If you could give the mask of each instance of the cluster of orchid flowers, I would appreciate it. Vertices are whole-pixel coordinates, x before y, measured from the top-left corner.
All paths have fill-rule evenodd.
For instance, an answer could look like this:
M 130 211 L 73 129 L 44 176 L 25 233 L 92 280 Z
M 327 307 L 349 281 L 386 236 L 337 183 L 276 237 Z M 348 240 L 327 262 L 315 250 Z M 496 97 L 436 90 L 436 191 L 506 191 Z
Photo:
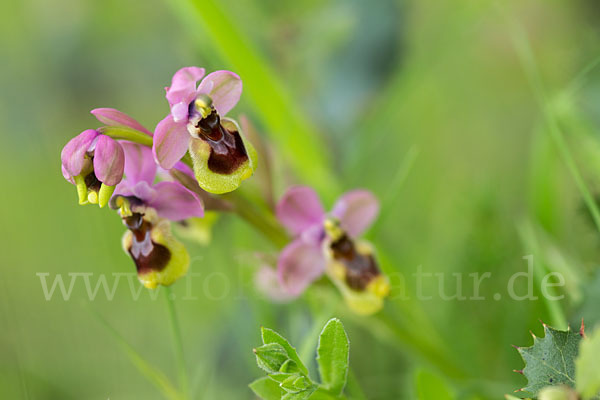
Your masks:
M 66 144 L 61 153 L 62 171 L 66 180 L 76 186 L 79 204 L 95 204 L 116 210 L 127 229 L 122 239 L 123 250 L 134 260 L 140 282 L 147 288 L 169 285 L 187 273 L 191 258 L 185 247 L 171 231 L 172 222 L 188 227 L 201 226 L 205 211 L 231 210 L 226 199 L 218 196 L 236 190 L 243 181 L 253 175 L 257 164 L 257 152 L 244 135 L 236 121 L 225 116 L 239 101 L 242 91 L 242 81 L 234 72 L 218 71 L 205 75 L 204 68 L 186 67 L 176 72 L 165 92 L 171 111 L 151 132 L 134 119 L 116 109 L 104 108 L 92 110 L 92 114 L 104 125 L 97 129 L 85 130 Z M 294 186 L 287 191 L 273 210 L 279 221 L 289 232 L 292 240 L 280 253 L 276 268 L 264 265 L 257 273 L 258 286 L 275 299 L 291 299 L 300 295 L 315 280 L 326 274 L 343 295 L 348 305 L 357 313 L 368 314 L 378 311 L 389 291 L 389 283 L 378 267 L 371 247 L 367 242 L 356 239 L 378 215 L 378 201 L 370 192 L 363 190 L 350 191 L 340 198 L 330 213 L 325 212 L 315 191 L 306 186 Z

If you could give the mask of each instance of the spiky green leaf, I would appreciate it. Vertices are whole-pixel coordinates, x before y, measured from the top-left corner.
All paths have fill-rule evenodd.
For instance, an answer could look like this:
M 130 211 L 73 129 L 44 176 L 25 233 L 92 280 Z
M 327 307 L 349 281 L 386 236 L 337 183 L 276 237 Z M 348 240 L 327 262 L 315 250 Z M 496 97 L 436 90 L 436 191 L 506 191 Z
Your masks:
M 564 331 L 560 331 L 546 325 L 544 325 L 544 338 L 534 338 L 534 343 L 531 347 L 517 348 L 526 364 L 523 373 L 528 380 L 528 384 L 523 390 L 536 395 L 545 387 L 564 384 L 571 387 L 575 387 L 575 359 L 578 353 L 579 343 L 581 339 L 581 334 L 570 330 Z

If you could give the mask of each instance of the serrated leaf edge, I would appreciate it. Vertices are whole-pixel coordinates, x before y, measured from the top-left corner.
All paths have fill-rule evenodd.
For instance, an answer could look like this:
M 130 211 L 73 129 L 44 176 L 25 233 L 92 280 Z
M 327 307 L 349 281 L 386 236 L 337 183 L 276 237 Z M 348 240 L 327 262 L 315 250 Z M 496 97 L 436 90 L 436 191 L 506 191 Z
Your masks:
M 530 333 L 533 338 L 533 344 L 527 347 L 523 347 L 515 345 L 512 345 L 519 353 L 526 366 L 527 362 L 523 356 L 523 352 L 527 350 L 532 349 L 536 345 L 538 338 L 531 330 Z M 571 333 L 572 332 L 570 324 L 567 325 L 567 331 L 561 331 L 550 326 L 546 324 L 542 321 L 540 321 L 544 329 L 544 339 L 550 331 L 563 332 Z M 566 376 L 573 384 L 575 384 L 575 380 L 564 373 L 555 369 L 555 368 L 549 365 L 544 362 L 544 365 L 557 372 L 558 374 Z M 584 320 L 582 319 L 580 328 L 579 333 L 582 338 L 585 338 L 585 329 Z M 513 372 L 518 373 L 524 376 L 524 368 L 520 370 L 513 370 Z M 515 393 L 518 392 L 528 391 L 526 387 L 515 390 Z M 529 378 L 526 377 L 528 381 L 528 386 L 530 383 Z M 564 363 L 564 357 L 561 351 L 561 355 L 563 358 Z

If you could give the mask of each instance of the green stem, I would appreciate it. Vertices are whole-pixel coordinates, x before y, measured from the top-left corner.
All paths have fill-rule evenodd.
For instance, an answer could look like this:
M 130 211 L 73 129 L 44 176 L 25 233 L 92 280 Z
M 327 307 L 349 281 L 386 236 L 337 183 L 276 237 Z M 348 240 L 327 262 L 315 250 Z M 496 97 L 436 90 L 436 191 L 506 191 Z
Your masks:
M 137 143 L 147 146 L 152 147 L 153 143 L 153 137 L 145 133 L 132 129 L 124 127 L 105 126 L 99 129 L 98 131 L 103 134 L 119 140 L 126 140 Z
M 167 306 L 175 349 L 178 367 L 179 380 L 182 392 L 185 398 L 189 398 L 189 388 L 188 377 L 184 354 L 184 349 L 180 327 L 175 308 L 174 301 L 174 295 L 170 287 L 166 286 L 164 289 Z
M 243 219 L 259 231 L 277 247 L 282 249 L 289 241 L 289 237 L 273 215 L 262 207 L 259 207 L 247 198 L 242 191 L 239 190 L 220 196 L 234 205 L 234 211 Z
M 272 214 L 257 206 L 238 190 L 238 191 L 222 195 L 220 197 L 230 202 L 234 207 L 234 211 L 243 219 L 262 233 L 279 248 L 283 248 L 288 241 L 286 233 L 276 220 Z M 99 129 L 101 133 L 116 139 L 126 140 L 150 147 L 154 144 L 151 136 L 135 130 L 123 127 L 117 127 L 107 126 Z M 193 167 L 191 159 L 188 153 L 181 160 L 191 167 Z

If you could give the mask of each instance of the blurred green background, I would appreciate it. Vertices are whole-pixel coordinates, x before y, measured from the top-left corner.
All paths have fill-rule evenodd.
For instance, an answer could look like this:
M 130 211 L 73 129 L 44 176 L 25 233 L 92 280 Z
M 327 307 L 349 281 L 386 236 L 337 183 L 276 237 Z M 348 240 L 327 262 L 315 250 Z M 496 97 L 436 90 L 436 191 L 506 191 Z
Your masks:
M 494 276 L 481 285 L 485 301 L 443 301 L 437 294 L 438 281 L 428 280 L 424 291 L 435 298 L 419 303 L 432 328 L 419 334 L 440 338 L 454 362 L 468 372 L 461 380 L 446 376 L 410 346 L 388 332 L 381 319 L 352 317 L 335 295 L 323 303 L 318 292 L 288 304 L 272 305 L 255 291 L 252 282 L 257 252 L 273 253 L 275 249 L 243 222 L 229 216 L 220 219 L 209 247 L 189 243 L 192 262 L 194 300 L 183 300 L 187 289 L 185 279 L 173 286 L 195 399 L 252 399 L 247 384 L 261 375 L 250 349 L 259 344 L 261 324 L 282 332 L 311 359 L 312 333 L 334 314 L 344 321 L 351 341 L 351 366 L 368 399 L 416 399 L 415 368 L 423 368 L 445 379 L 459 399 L 495 399 L 524 385 L 524 378 L 510 371 L 523 367 L 511 344 L 530 345 L 529 329 L 541 335 L 540 319 L 559 326 L 585 318 L 589 327 L 600 320 L 599 235 L 582 196 L 600 194 L 600 70 L 593 62 L 600 53 L 600 6 L 594 0 L 450 0 L 406 1 L 149 0 L 145 1 L 11 0 L 0 4 L 0 134 L 0 226 L 0 393 L 2 398 L 45 399 L 160 399 L 160 392 L 142 376 L 94 314 L 95 310 L 141 354 L 175 381 L 176 371 L 167 312 L 162 293 L 154 301 L 145 290 L 135 302 L 123 281 L 110 302 L 102 291 L 90 302 L 83 284 L 76 284 L 68 302 L 57 295 L 46 302 L 37 273 L 65 274 L 76 272 L 100 274 L 133 272 L 133 264 L 120 248 L 123 225 L 111 210 L 77 206 L 75 190 L 60 173 L 60 149 L 73 136 L 98 124 L 88 111 L 98 107 L 117 107 L 151 128 L 169 112 L 163 90 L 178 67 L 194 65 L 239 72 L 247 89 L 231 115 L 247 114 L 274 149 L 277 195 L 292 182 L 316 185 L 329 207 L 341 192 L 358 186 L 372 189 L 383 202 L 382 217 L 369 237 L 378 245 L 386 271 L 405 274 L 409 291 L 416 291 L 410 276 L 421 265 L 426 272 L 447 272 L 446 293 L 455 292 L 451 273 L 491 272 Z M 561 302 L 494 300 L 492 294 L 505 293 L 510 276 L 527 268 L 522 256 L 534 253 L 537 295 L 542 274 L 558 270 L 567 278 Z M 415 302 L 391 299 L 384 312 L 401 326 Z M 516 291 L 523 293 L 527 288 L 521 281 Z

